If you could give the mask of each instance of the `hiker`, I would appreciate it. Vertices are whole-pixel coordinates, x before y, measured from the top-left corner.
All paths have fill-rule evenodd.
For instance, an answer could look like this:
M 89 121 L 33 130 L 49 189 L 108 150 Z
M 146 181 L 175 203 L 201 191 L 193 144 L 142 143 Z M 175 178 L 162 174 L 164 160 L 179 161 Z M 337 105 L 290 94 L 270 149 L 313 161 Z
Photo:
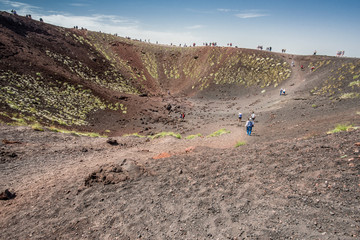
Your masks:
M 185 113 L 183 112 L 180 114 L 180 118 L 183 119 L 185 118 Z
M 255 121 L 255 120 L 256 114 L 255 116 L 254 110 L 251 115 L 251 119 Z
M 252 129 L 254 125 L 254 121 L 253 123 L 252 118 L 249 118 L 245 125 L 247 133 L 247 135 L 251 136 Z
M 301 66 L 301 70 L 304 70 L 304 66 L 302 64 Z
M 281 87 L 280 92 L 280 97 L 283 93 L 283 89 Z
M 238 115 L 239 121 L 240 123 L 242 119 L 242 113 L 240 111 Z
M 294 61 L 292 61 L 291 64 L 292 67 L 295 67 Z
M 283 95 L 286 95 L 285 90 L 284 88 L 283 91 Z

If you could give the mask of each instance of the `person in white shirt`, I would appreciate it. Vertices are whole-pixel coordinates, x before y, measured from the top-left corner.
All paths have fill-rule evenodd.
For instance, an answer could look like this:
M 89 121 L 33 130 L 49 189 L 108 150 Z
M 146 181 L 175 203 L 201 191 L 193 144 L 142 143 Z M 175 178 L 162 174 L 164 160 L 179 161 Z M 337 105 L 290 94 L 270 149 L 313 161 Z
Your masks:
M 253 118 L 249 118 L 245 125 L 247 133 L 247 135 L 251 136 L 252 128 L 254 127 L 254 123 L 252 119 Z

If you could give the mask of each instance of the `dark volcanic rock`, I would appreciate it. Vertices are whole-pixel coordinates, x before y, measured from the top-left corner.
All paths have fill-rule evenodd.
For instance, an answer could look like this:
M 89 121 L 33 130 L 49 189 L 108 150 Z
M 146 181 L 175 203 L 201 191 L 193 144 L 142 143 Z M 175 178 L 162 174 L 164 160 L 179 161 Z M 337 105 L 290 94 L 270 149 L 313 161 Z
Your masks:
M 15 193 L 11 193 L 7 188 L 5 191 L 0 194 L 0 200 L 8 200 L 12 199 L 16 197 L 16 194 Z

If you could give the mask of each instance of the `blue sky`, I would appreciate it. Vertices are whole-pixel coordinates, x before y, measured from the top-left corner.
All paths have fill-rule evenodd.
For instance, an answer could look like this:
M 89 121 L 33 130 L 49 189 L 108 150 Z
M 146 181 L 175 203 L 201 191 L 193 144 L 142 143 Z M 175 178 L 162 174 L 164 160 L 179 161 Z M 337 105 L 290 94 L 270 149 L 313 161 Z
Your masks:
M 217 42 L 221 47 L 231 43 L 235 46 L 246 48 L 255 48 L 259 45 L 266 47 L 272 47 L 273 51 L 280 52 L 282 48 L 287 49 L 287 53 L 311 55 L 316 49 L 319 55 L 325 55 L 334 56 L 338 50 L 344 50 L 347 57 L 360 57 L 360 0 L 304 0 L 300 1 L 280 0 L 224 0 L 220 1 L 186 0 L 104 0 L 100 1 L 90 0 L 30 0 L 21 0 L 17 1 L 5 0 L 0 0 L 0 10 L 7 11 L 14 9 L 21 15 L 31 14 L 34 19 L 43 18 L 45 22 L 60 26 L 71 28 L 76 25 L 90 30 L 111 33 L 116 33 L 120 36 L 127 36 L 138 39 L 148 39 L 152 42 L 158 42 L 164 44 L 194 44 L 201 45 L 205 42 Z

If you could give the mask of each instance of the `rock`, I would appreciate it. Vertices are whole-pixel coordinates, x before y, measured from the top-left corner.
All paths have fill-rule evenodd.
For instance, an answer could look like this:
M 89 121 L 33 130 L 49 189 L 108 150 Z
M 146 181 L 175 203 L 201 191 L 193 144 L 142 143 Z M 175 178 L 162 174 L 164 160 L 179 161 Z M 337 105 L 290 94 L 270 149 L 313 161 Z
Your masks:
M 166 105 L 165 107 L 169 112 L 171 110 L 172 106 L 170 103 Z
M 118 140 L 111 139 L 108 139 L 107 142 L 108 143 L 111 145 L 116 146 L 120 144 L 116 141 Z
M 5 191 L 0 194 L 0 200 L 8 200 L 12 199 L 16 197 L 16 194 L 15 193 L 11 193 L 7 188 Z
M 129 98 L 126 96 L 119 96 L 118 99 L 121 100 L 127 100 Z
M 141 165 L 132 160 L 126 160 L 125 158 L 121 164 L 117 164 L 113 163 L 100 166 L 97 170 L 88 175 L 85 179 L 85 186 L 90 187 L 96 184 L 101 183 L 105 185 L 115 184 L 129 180 L 138 178 L 149 172 Z
M 4 139 L 2 141 L 3 144 L 21 144 L 21 142 L 17 141 L 11 141 Z

